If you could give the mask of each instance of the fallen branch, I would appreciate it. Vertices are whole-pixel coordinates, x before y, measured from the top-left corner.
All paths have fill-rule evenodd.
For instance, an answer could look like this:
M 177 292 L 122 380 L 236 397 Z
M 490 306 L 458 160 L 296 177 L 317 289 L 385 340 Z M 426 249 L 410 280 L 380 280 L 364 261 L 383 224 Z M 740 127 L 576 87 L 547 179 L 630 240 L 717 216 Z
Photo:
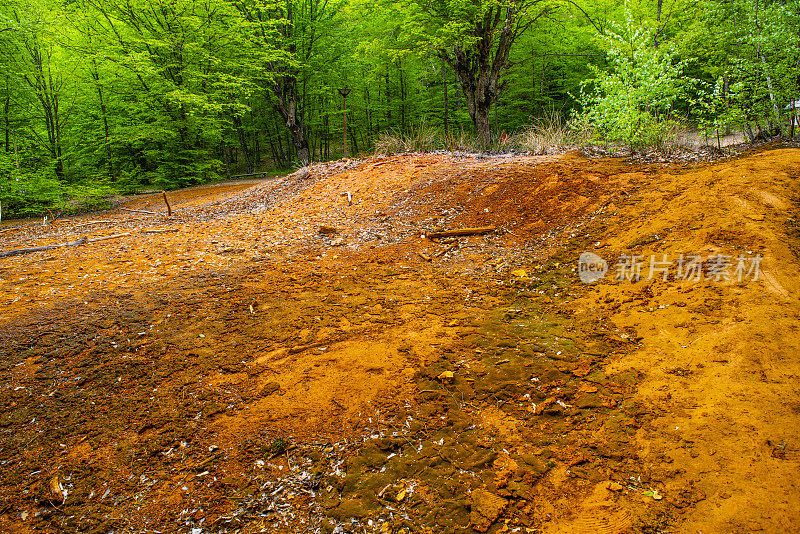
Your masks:
M 287 447 L 280 450 L 281 451 L 274 452 L 271 456 L 267 458 L 267 462 L 283 454 L 296 449 L 297 447 L 296 445 L 292 444 Z
M 70 228 L 73 229 L 96 224 L 107 223 L 112 223 L 116 221 L 110 220 L 99 220 L 97 221 L 93 221 L 76 225 Z
M 87 240 L 87 243 L 91 243 L 96 242 L 118 238 L 128 236 L 131 234 L 129 233 L 123 233 L 119 234 L 115 234 L 110 236 L 106 236 L 97 238 L 92 238 Z
M 289 349 L 288 354 L 296 354 L 310 349 L 317 348 L 330 345 L 332 341 L 328 340 L 328 341 L 319 342 L 303 345 L 296 346 Z
M 443 256 L 450 251 L 460 245 L 456 242 L 457 243 L 453 243 L 438 253 L 436 255 L 437 258 Z
M 0 258 L 10 257 L 20 255 L 44 251 L 47 251 L 59 248 L 71 246 L 77 246 L 89 243 L 97 242 L 105 240 L 113 239 L 130 235 L 129 233 L 124 233 L 122 234 L 118 234 L 96 238 L 88 239 L 85 236 L 73 242 L 52 245 L 48 245 L 28 248 L 18 249 L 0 252 Z
M 143 213 L 153 215 L 158 215 L 158 213 L 151 211 L 146 210 L 142 210 L 126 208 L 120 208 L 121 211 L 124 211 L 138 213 Z
M 42 251 L 46 251 L 68 246 L 78 246 L 87 243 L 87 237 L 83 237 L 78 240 L 73 242 L 53 245 L 42 246 L 12 250 L 0 252 L 0 258 L 9 257 Z
M 172 209 L 167 197 L 166 192 L 162 190 L 162 194 L 166 205 L 168 213 L 168 217 L 172 217 Z
M 146 234 L 157 234 L 161 233 L 178 232 L 180 228 L 168 228 L 166 229 L 143 229 L 142 228 L 141 233 Z
M 494 232 L 497 228 L 494 226 L 486 226 L 488 227 L 467 228 L 441 231 L 437 232 L 431 232 L 425 235 L 431 239 L 446 237 L 462 236 L 479 235 Z

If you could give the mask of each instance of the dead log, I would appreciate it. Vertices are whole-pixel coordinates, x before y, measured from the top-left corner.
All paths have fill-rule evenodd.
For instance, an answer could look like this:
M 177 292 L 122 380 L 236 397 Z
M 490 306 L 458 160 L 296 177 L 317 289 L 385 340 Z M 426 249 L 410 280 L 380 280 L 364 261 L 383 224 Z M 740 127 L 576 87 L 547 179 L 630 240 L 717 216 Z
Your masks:
M 88 239 L 85 236 L 73 242 L 63 243 L 59 244 L 34 247 L 4 251 L 0 252 L 0 258 L 10 257 L 20 255 L 51 250 L 71 246 L 77 246 L 100 241 L 118 238 L 130 235 L 129 233 L 124 233 L 122 234 L 118 234 L 96 238 Z
M 488 226 L 486 227 L 466 228 L 440 231 L 436 232 L 431 232 L 425 235 L 431 239 L 447 237 L 463 236 L 480 235 L 493 232 L 496 230 L 496 226 Z
M 84 236 L 76 241 L 68 243 L 42 246 L 11 250 L 0 252 L 0 258 L 10 257 L 14 256 L 43 251 L 46 251 L 68 246 L 78 246 L 87 243 L 87 238 Z
M 162 194 L 167 208 L 168 213 L 168 217 L 172 217 L 172 209 L 167 197 L 166 192 L 162 190 Z

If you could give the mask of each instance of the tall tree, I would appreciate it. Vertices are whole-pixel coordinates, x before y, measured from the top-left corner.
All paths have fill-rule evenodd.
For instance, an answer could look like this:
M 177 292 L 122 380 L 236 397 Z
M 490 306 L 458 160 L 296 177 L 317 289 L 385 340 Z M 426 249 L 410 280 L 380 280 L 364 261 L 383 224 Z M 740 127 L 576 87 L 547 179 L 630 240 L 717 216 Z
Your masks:
M 273 58 L 275 49 L 263 41 L 259 48 L 254 47 L 238 12 L 225 0 L 210 0 L 206 2 L 153 0 L 139 1 L 97 0 L 92 4 L 97 13 L 94 33 L 103 37 L 105 44 L 102 54 L 103 61 L 113 64 L 119 80 L 117 90 L 125 95 L 116 101 L 114 113 L 120 118 L 115 137 L 124 141 L 120 147 L 139 168 L 157 184 L 170 185 L 193 183 L 215 176 L 222 163 L 215 157 L 224 132 L 235 128 L 235 119 L 248 110 L 243 102 L 251 90 L 254 72 Z M 267 73 L 259 73 L 267 80 L 271 79 Z
M 313 67 L 318 65 L 321 52 L 320 41 L 325 37 L 340 4 L 329 0 L 282 0 L 278 1 L 246 0 L 235 4 L 245 19 L 255 30 L 253 34 L 256 41 L 266 41 L 278 47 L 281 52 L 263 66 L 270 75 L 263 86 L 268 92 L 273 106 L 282 119 L 291 136 L 297 158 L 304 166 L 310 162 L 309 133 L 307 123 L 307 84 Z
M 554 5 L 545 0 L 446 0 L 439 2 L 425 2 L 418 0 L 408 0 L 415 12 L 414 38 L 423 43 L 455 71 L 477 134 L 488 145 L 491 139 L 490 110 L 499 98 L 502 89 L 501 77 L 508 64 L 511 51 L 520 36 L 536 22 L 554 11 Z

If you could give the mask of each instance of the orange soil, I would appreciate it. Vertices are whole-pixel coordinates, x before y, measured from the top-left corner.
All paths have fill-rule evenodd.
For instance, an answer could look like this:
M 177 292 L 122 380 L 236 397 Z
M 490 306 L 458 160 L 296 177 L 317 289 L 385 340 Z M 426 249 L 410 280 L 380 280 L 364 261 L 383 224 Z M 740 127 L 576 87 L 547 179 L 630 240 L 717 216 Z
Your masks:
M 797 471 L 800 458 L 798 297 L 798 197 L 800 149 L 776 149 L 697 168 L 632 167 L 619 160 L 587 160 L 573 153 L 559 158 L 483 158 L 452 155 L 409 155 L 321 165 L 246 189 L 234 185 L 170 193 L 176 215 L 170 219 L 117 211 L 0 233 L 1 250 L 125 233 L 124 237 L 0 260 L 0 531 L 185 532 L 292 532 L 319 531 L 498 532 L 784 532 L 800 529 Z M 764 256 L 758 281 L 613 280 L 614 262 L 622 253 L 675 258 L 680 254 Z M 604 257 L 613 272 L 589 286 L 577 280 L 577 258 L 585 249 Z M 497 225 L 497 232 L 436 243 L 424 237 L 431 229 Z M 132 201 L 127 207 L 159 210 L 159 195 Z

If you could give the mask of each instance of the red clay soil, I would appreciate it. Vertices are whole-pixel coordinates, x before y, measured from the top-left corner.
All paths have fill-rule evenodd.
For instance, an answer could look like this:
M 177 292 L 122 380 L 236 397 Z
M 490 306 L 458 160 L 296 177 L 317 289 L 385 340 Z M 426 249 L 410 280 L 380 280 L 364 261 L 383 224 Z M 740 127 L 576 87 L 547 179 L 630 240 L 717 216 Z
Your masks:
M 0 532 L 216 532 L 428 532 L 620 533 L 629 532 L 784 532 L 800 530 L 800 437 L 798 257 L 800 246 L 800 149 L 766 150 L 702 167 L 633 166 L 619 159 L 588 160 L 573 152 L 561 157 L 483 157 L 452 154 L 412 154 L 319 164 L 268 182 L 169 192 L 173 217 L 117 210 L 0 232 L 0 251 L 115 236 L 109 239 L 1 259 L 0 271 Z M 588 285 L 579 280 L 578 257 L 590 251 L 608 263 L 606 277 Z M 435 230 L 494 226 L 490 233 L 432 240 L 426 236 Z M 160 194 L 129 200 L 124 208 L 165 212 Z M 697 279 L 677 276 L 691 256 L 702 257 Z M 632 258 L 641 263 L 641 279 L 629 277 Z

